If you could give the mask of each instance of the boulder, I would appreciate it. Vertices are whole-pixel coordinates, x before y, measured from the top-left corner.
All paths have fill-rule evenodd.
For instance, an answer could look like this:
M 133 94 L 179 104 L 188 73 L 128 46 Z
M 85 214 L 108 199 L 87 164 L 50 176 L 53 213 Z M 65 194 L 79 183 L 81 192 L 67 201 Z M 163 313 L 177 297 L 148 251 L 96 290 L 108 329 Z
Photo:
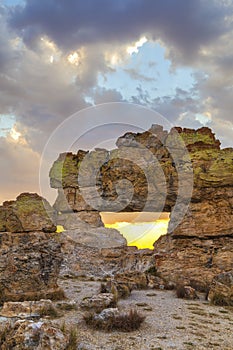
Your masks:
M 214 237 L 207 239 L 201 239 L 194 237 L 174 237 L 171 235 L 161 236 L 154 244 L 155 250 L 155 266 L 157 275 L 167 281 L 173 282 L 176 285 L 178 281 L 188 285 L 195 286 L 195 289 L 203 292 L 207 291 L 214 277 L 223 271 L 233 269 L 233 237 Z
M 10 232 L 14 233 L 21 232 L 31 232 L 35 231 L 50 232 L 56 232 L 56 226 L 54 225 L 55 219 L 55 212 L 48 202 L 48 201 L 41 197 L 35 193 L 22 193 L 17 197 L 15 201 L 7 201 L 2 204 L 4 205 L 0 207 L 0 232 Z
M 147 275 L 145 272 L 141 271 L 132 271 L 128 270 L 128 271 L 116 273 L 114 277 L 114 280 L 120 285 L 128 285 L 131 290 L 134 289 L 146 289 L 148 286 L 148 282 Z
M 120 232 L 115 229 L 107 228 L 102 227 L 92 228 L 88 225 L 85 226 L 81 229 L 70 230 L 66 231 L 66 235 L 72 238 L 76 242 L 81 245 L 100 249 L 105 248 L 113 248 L 122 247 L 127 245 L 127 241 Z
M 110 319 L 115 317 L 119 315 L 120 313 L 118 308 L 106 308 L 108 309 L 103 309 L 100 313 L 95 315 L 95 320 L 102 321 L 103 323 L 108 321 Z
M 64 297 L 64 293 L 58 286 L 57 281 L 60 269 L 61 263 L 63 259 L 61 250 L 62 242 L 61 235 L 57 233 L 33 232 L 15 233 L 5 232 L 0 234 L 0 302 L 11 301 L 39 300 L 42 299 L 59 299 Z
M 102 293 L 106 293 L 106 292 L 114 294 L 117 298 L 117 299 L 122 298 L 126 298 L 130 296 L 131 292 L 132 289 L 130 284 L 125 282 L 121 282 L 113 279 L 108 281 L 107 282 L 107 283 L 101 285 L 101 291 Z
M 116 305 L 116 299 L 113 293 L 101 293 L 90 297 L 88 297 L 84 298 L 80 305 L 83 309 L 99 312 L 103 310 L 104 309 L 112 307 Z
M 189 300 L 195 300 L 200 298 L 198 296 L 195 289 L 190 286 L 180 284 L 182 285 L 177 285 L 176 293 L 178 298 L 183 298 Z
M 36 301 L 13 302 L 5 302 L 0 312 L 0 315 L 4 317 L 15 317 L 24 318 L 32 316 L 32 315 L 39 316 L 44 314 L 46 309 L 47 310 L 52 309 L 53 307 L 52 301 L 48 299 L 49 300 L 42 300 Z
M 233 306 L 233 270 L 230 271 L 222 273 L 214 277 L 214 278 L 210 286 L 210 289 L 208 295 L 208 300 L 214 304 L 217 305 L 224 305 Z
M 88 229 L 94 227 L 102 227 L 104 226 L 100 215 L 98 211 L 80 211 L 82 212 L 65 213 L 57 215 L 56 221 L 58 225 L 59 225 L 63 226 L 65 230 L 84 229 Z
M 5 339 L 1 345 L 1 350 L 10 350 L 8 349 L 17 350 L 65 350 L 68 345 L 68 337 L 57 327 L 46 321 L 46 322 L 39 321 L 37 322 L 22 320 L 18 320 L 11 326 L 9 326 L 6 332 Z

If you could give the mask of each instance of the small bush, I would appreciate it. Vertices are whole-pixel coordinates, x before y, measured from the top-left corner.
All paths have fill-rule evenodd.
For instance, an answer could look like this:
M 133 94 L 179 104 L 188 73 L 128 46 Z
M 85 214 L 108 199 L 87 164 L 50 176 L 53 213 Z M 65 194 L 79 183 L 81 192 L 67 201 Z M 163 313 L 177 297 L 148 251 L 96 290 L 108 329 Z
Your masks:
M 2 345 L 5 343 L 6 339 L 7 336 L 11 329 L 11 327 L 10 323 L 6 323 L 3 327 L 0 328 L 0 348 L 2 348 Z
M 154 276 L 158 276 L 157 270 L 155 266 L 152 266 L 146 270 L 146 273 Z
M 83 317 L 87 325 L 91 326 L 91 327 L 99 330 L 112 331 L 116 330 L 124 332 L 136 331 L 135 330 L 139 329 L 142 323 L 145 319 L 145 316 L 139 314 L 137 310 L 131 310 L 127 313 L 123 313 L 116 315 L 110 317 L 105 320 L 100 319 L 95 317 L 96 315 L 92 313 L 87 314 Z
M 69 340 L 68 345 L 67 345 L 65 350 L 75 350 L 77 349 L 78 341 L 78 337 L 77 330 L 75 328 L 71 328 L 69 334 Z
M 52 318 L 56 318 L 60 316 L 60 315 L 56 308 L 52 305 L 50 305 L 46 306 L 48 305 L 45 306 L 41 309 L 40 314 L 43 318 L 43 316 L 48 316 Z
M 58 304 L 57 307 L 61 310 L 66 311 L 77 310 L 77 305 L 73 304 L 65 303 L 61 303 L 63 304 Z
M 50 297 L 48 294 L 47 299 L 49 299 L 53 301 L 61 300 L 66 299 L 66 297 L 64 292 L 61 288 L 57 290 L 58 291 L 53 292 L 51 296 Z

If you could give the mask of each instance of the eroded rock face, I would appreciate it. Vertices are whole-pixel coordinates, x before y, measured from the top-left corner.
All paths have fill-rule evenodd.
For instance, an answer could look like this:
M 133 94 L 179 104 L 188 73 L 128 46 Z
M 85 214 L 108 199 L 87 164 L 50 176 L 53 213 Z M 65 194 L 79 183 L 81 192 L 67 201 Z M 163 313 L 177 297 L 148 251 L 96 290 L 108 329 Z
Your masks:
M 57 285 L 57 280 L 62 260 L 61 245 L 60 235 L 56 233 L 47 233 L 39 231 L 35 232 L 14 233 L 6 232 L 0 234 L 0 302 L 9 301 L 38 300 L 41 299 L 58 299 L 62 297 L 63 293 Z
M 127 242 L 125 238 L 118 231 L 114 229 L 101 227 L 93 228 L 86 226 L 85 228 L 66 231 L 66 235 L 67 235 L 80 245 L 82 245 L 99 249 L 106 248 L 116 248 L 126 246 Z
M 167 280 L 175 283 L 184 282 L 193 285 L 200 290 L 206 290 L 214 277 L 222 271 L 232 269 L 233 267 L 233 237 L 217 237 L 209 239 L 201 239 L 192 237 L 174 238 L 171 236 L 162 236 L 155 244 L 155 265 L 157 275 L 161 276 Z
M 225 272 L 218 275 L 212 281 L 208 295 L 208 300 L 210 300 L 213 304 L 218 305 L 224 305 L 233 306 L 233 270 L 227 272 Z
M 42 316 L 45 309 L 48 309 L 53 307 L 52 301 L 48 299 L 49 300 L 47 300 L 41 299 L 43 300 L 35 301 L 14 302 L 5 302 L 0 312 L 0 315 L 4 317 L 11 317 L 9 318 L 15 317 L 24 318 L 29 317 L 32 315 L 37 315 L 39 318 L 41 314 Z
M 64 295 L 57 284 L 57 280 L 62 260 L 61 245 L 61 236 L 55 232 L 57 227 L 54 225 L 55 219 L 55 212 L 48 202 L 37 194 L 31 193 L 23 193 L 17 197 L 15 201 L 4 202 L 0 209 L 0 302 L 9 301 L 38 300 L 42 298 L 55 299 L 60 298 Z
M 130 247 L 121 244 L 120 246 L 103 248 L 102 244 L 94 246 L 92 242 L 90 244 L 82 238 L 83 243 L 82 244 L 75 239 L 73 239 L 64 231 L 64 243 L 62 246 L 63 258 L 64 256 L 60 274 L 63 276 L 83 277 L 101 279 L 114 276 L 119 272 L 128 272 L 135 273 L 135 278 L 137 278 L 137 271 L 143 275 L 148 270 L 154 266 L 154 252 L 151 250 L 139 250 L 135 247 Z M 131 274 L 131 281 L 134 281 L 133 277 Z
M 60 329 L 48 322 L 44 322 L 40 321 L 36 322 L 23 320 L 19 320 L 14 323 L 14 325 L 9 327 L 6 334 L 6 338 L 1 347 L 2 350 L 10 350 L 8 349 L 17 350 L 45 350 L 43 349 L 52 350 L 65 350 L 68 344 L 68 338 Z
M 56 226 L 54 225 L 55 219 L 55 211 L 46 200 L 35 193 L 21 193 L 15 201 L 7 201 L 2 204 L 4 205 L 0 207 L 0 232 L 31 232 L 35 231 L 52 232 L 56 232 Z
M 153 125 L 150 130 L 142 133 L 127 133 L 117 140 L 117 149 L 109 151 L 100 149 L 90 152 L 80 151 L 75 155 L 70 153 L 60 155 L 50 171 L 51 186 L 58 189 L 58 196 L 55 206 L 56 210 L 62 212 L 69 210 L 79 213 L 83 212 L 90 213 L 94 211 L 161 211 L 172 212 L 167 237 L 163 237 L 155 243 L 156 260 L 155 265 L 158 277 L 174 283 L 181 279 L 187 282 L 192 280 L 202 288 L 209 284 L 216 274 L 233 268 L 233 261 L 232 257 L 233 245 L 233 148 L 220 149 L 220 143 L 209 128 L 203 128 L 196 130 L 176 127 L 167 132 L 159 125 Z M 127 187 L 122 179 L 130 182 L 133 188 Z

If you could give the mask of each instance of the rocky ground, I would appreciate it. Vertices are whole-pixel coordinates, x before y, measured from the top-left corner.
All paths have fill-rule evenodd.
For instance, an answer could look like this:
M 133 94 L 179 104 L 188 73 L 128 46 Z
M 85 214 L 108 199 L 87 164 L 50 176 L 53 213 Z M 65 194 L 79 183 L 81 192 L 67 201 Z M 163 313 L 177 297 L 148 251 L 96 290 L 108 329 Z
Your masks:
M 198 301 L 178 299 L 175 295 L 175 291 L 153 290 L 138 290 L 132 292 L 130 298 L 119 301 L 118 305 L 121 310 L 136 308 L 147 317 L 140 329 L 140 330 L 128 333 L 114 332 L 104 332 L 90 329 L 83 320 L 83 311 L 79 308 L 76 310 L 66 311 L 64 316 L 52 322 L 63 326 L 65 321 L 66 327 L 77 326 L 79 349 L 87 349 L 92 350 L 96 349 L 113 350 L 128 349 L 141 350 L 164 349 L 162 350 L 175 349 L 179 350 L 186 349 L 215 349 L 228 350 L 232 349 L 233 339 L 232 329 L 233 323 L 233 312 L 232 308 L 213 306 L 205 301 L 204 295 L 199 294 L 200 298 Z M 74 279 L 61 279 L 60 284 L 64 289 L 68 298 L 75 301 L 79 305 L 83 298 L 98 293 L 100 286 L 100 282 L 88 281 L 82 281 Z

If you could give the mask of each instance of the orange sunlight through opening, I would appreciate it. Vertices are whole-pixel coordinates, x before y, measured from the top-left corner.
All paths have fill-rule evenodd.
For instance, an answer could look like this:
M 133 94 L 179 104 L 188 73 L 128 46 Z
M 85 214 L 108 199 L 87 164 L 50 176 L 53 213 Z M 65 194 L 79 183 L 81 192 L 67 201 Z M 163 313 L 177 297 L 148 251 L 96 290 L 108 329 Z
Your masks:
M 156 240 L 158 240 L 161 235 L 165 235 L 167 233 L 169 221 L 169 217 L 170 213 L 160 213 L 162 214 L 145 212 L 139 213 L 118 213 L 102 212 L 101 216 L 104 223 L 105 227 L 118 229 L 117 230 L 126 238 L 128 246 L 135 246 L 141 249 L 147 249 L 145 248 L 153 249 L 153 245 Z

